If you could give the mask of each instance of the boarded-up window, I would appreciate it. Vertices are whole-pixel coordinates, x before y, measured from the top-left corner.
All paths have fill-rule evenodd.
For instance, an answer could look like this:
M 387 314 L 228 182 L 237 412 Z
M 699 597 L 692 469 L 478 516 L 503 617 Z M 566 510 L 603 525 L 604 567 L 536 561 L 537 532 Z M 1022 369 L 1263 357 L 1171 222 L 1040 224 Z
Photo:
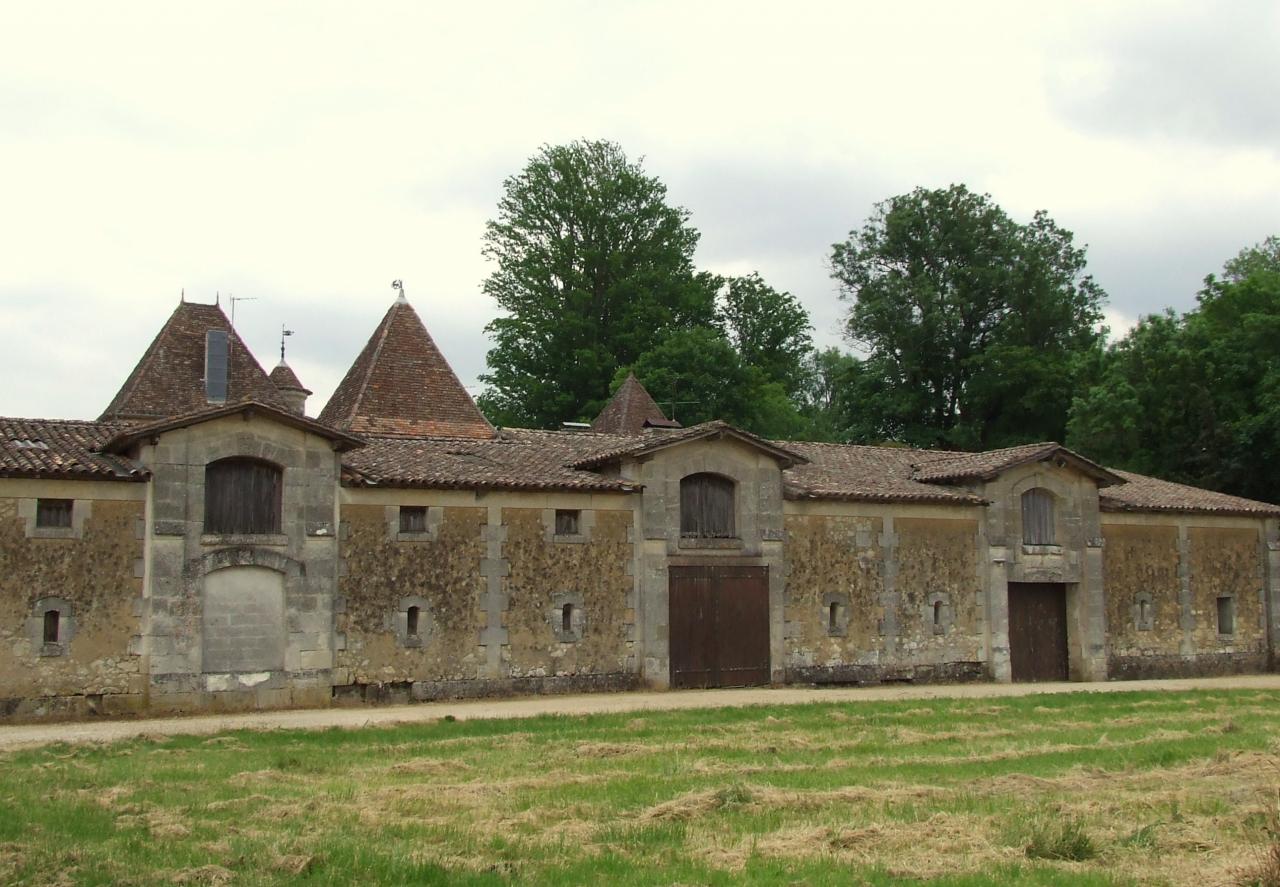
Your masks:
M 735 538 L 735 527 L 734 484 L 729 478 L 707 473 L 688 475 L 681 482 L 681 533 L 682 537 L 707 538 Z
M 1054 496 L 1047 489 L 1035 488 L 1021 494 L 1023 543 L 1030 545 L 1048 545 L 1055 544 L 1054 514 Z
M 236 457 L 211 463 L 206 467 L 205 482 L 205 532 L 219 534 L 273 534 L 281 531 L 282 470 L 277 466 L 261 460 Z
M 46 499 L 42 498 L 37 500 L 36 526 L 43 528 L 70 528 L 72 524 L 72 509 L 73 499 Z
M 419 534 L 427 532 L 427 506 L 400 506 L 399 511 L 399 532 L 407 534 Z

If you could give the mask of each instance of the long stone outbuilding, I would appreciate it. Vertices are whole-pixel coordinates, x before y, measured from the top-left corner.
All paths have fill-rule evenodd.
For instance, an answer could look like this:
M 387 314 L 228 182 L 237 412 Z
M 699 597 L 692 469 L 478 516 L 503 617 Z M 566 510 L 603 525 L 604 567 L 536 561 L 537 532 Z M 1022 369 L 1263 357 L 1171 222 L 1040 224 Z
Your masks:
M 1141 678 L 1273 671 L 1280 637 L 1280 507 L 1104 468 L 1052 442 L 973 454 L 765 440 L 718 421 L 681 429 L 631 377 L 589 430 L 542 431 L 492 428 L 477 409 L 404 297 L 392 305 L 317 419 L 304 416 L 307 391 L 285 362 L 265 373 L 217 306 L 180 303 L 98 421 L 0 419 L 0 718 L 14 719 L 244 709 L 526 693 L 782 683 Z

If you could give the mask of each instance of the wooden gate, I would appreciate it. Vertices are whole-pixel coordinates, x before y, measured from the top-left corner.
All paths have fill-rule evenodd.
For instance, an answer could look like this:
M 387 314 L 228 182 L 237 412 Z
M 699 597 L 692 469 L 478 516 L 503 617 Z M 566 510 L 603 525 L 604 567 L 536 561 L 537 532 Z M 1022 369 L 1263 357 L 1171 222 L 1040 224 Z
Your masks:
M 770 679 L 768 568 L 733 566 L 686 566 L 669 568 L 669 631 L 671 682 L 672 687 L 729 687 L 767 684 Z
M 1008 583 L 1009 638 L 1012 675 L 1014 681 L 1065 681 L 1069 678 L 1065 587 L 1060 584 L 1026 583 Z

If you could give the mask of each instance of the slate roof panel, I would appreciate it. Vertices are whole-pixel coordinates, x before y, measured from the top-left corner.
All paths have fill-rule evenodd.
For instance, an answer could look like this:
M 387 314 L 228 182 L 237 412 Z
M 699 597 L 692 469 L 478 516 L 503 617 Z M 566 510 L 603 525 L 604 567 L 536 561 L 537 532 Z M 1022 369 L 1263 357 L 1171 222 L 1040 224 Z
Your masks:
M 182 302 L 165 323 L 100 418 L 104 421 L 144 421 L 191 413 L 210 406 L 205 389 L 205 337 L 209 330 L 220 330 L 228 333 L 228 380 L 227 403 L 255 400 L 286 407 L 274 385 L 235 331 L 218 305 Z

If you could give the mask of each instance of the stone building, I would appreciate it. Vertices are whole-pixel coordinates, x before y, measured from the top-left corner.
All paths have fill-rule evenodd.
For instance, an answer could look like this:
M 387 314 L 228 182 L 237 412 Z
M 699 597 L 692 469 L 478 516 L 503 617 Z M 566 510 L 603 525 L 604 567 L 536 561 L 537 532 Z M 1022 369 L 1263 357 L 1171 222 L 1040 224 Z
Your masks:
M 493 428 L 476 408 L 403 296 L 388 311 L 317 420 L 305 417 L 306 389 L 285 362 L 265 373 L 216 306 L 181 303 L 97 421 L 0 419 L 0 715 L 16 718 L 322 705 L 338 702 L 649 687 L 882 681 L 1102 679 L 1260 671 L 1273 668 L 1280 634 L 1280 507 L 1103 468 L 1055 443 L 964 453 L 764 440 L 719 421 L 681 429 L 631 377 L 589 430 L 543 431 Z

